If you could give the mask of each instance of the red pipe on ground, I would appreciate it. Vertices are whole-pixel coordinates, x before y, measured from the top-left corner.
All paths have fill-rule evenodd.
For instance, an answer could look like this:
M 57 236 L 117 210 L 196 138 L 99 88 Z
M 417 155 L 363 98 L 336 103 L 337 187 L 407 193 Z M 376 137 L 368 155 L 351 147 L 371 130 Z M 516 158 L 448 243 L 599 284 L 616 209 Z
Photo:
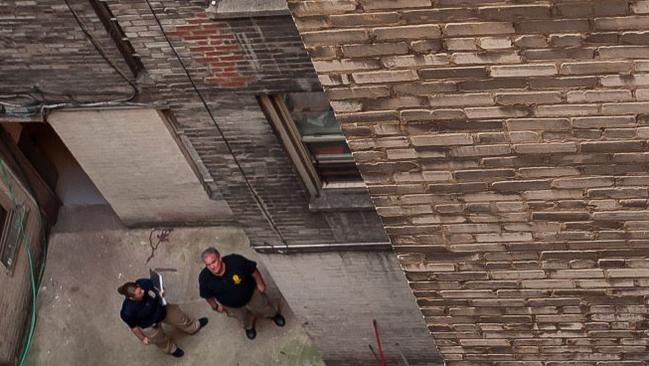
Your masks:
M 380 359 L 380 366 L 386 366 L 383 352 L 381 343 L 380 338 L 377 321 L 374 318 L 373 322 L 374 330 L 378 348 Z

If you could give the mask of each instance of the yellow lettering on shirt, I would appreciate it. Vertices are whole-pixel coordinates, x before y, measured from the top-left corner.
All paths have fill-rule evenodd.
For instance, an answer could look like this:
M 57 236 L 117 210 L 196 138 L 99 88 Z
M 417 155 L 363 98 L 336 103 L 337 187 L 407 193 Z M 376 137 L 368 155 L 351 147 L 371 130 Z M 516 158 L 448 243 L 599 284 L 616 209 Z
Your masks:
M 236 285 L 240 284 L 241 282 L 241 278 L 236 274 L 232 276 L 232 279 Z

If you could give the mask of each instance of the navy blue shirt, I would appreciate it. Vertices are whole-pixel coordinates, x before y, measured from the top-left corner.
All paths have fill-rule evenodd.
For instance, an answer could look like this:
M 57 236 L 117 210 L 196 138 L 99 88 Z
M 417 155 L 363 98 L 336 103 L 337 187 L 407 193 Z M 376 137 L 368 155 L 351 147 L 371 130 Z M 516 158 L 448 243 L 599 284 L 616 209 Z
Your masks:
M 138 302 L 126 298 L 123 303 L 120 315 L 121 319 L 131 328 L 139 327 L 146 328 L 162 321 L 166 315 L 166 309 L 161 303 L 160 297 L 151 280 L 147 279 L 139 279 L 134 282 L 144 290 L 145 294 L 142 300 Z
M 205 299 L 214 297 L 221 305 L 229 307 L 236 308 L 242 307 L 250 301 L 256 287 L 255 279 L 251 275 L 257 270 L 256 263 L 240 255 L 233 254 L 222 257 L 222 259 L 225 264 L 225 273 L 221 276 L 217 276 L 213 274 L 206 268 L 202 270 L 199 276 L 199 282 L 200 296 Z

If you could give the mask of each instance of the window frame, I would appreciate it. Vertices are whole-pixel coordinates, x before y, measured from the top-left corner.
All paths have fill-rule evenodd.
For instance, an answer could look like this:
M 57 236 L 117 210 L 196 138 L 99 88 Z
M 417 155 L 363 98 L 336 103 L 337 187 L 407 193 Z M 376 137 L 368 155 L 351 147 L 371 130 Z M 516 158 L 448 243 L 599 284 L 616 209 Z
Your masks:
M 302 135 L 284 101 L 285 94 L 277 94 L 273 95 L 262 95 L 258 97 L 263 110 L 276 131 L 307 190 L 312 197 L 318 197 L 321 189 L 326 187 L 317 168 L 312 161 L 312 157 L 317 160 L 318 156 L 311 153 L 307 145 L 309 143 L 334 142 L 347 142 L 345 136 L 341 134 L 313 135 Z M 338 159 L 335 159 L 337 154 L 327 154 L 332 163 L 351 163 L 355 165 L 354 157 L 347 154 L 339 154 Z M 362 183 L 362 179 L 358 171 L 358 182 Z M 334 184 L 339 182 L 329 182 L 326 184 Z
M 0 262 L 5 268 L 7 273 L 13 273 L 16 262 L 25 233 L 27 224 L 28 215 L 29 211 L 25 205 L 18 205 L 9 209 L 5 208 L 3 204 L 2 208 L 6 213 L 4 220 L 0 228 L 1 232 L 0 237 Z

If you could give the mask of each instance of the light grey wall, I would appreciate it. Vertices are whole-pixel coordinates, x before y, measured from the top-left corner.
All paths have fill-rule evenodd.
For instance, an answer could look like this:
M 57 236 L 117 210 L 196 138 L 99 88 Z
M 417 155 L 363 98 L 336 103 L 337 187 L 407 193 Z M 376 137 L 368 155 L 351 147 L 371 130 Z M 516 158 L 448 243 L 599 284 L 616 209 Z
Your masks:
M 371 320 L 376 319 L 380 328 L 383 347 L 387 358 L 395 361 L 400 359 L 399 349 L 412 365 L 419 361 L 439 359 L 433 339 L 429 334 L 408 284 L 392 252 L 330 252 L 287 255 L 276 254 L 260 256 L 297 318 L 303 321 L 305 329 L 316 344 L 328 365 L 370 365 L 376 362 L 368 346 L 377 349 Z
M 211 200 L 157 111 L 153 109 L 107 109 L 88 111 L 56 111 L 49 116 L 50 123 L 95 185 L 123 222 L 128 225 L 162 222 L 185 222 L 224 219 L 232 214 L 225 202 Z

